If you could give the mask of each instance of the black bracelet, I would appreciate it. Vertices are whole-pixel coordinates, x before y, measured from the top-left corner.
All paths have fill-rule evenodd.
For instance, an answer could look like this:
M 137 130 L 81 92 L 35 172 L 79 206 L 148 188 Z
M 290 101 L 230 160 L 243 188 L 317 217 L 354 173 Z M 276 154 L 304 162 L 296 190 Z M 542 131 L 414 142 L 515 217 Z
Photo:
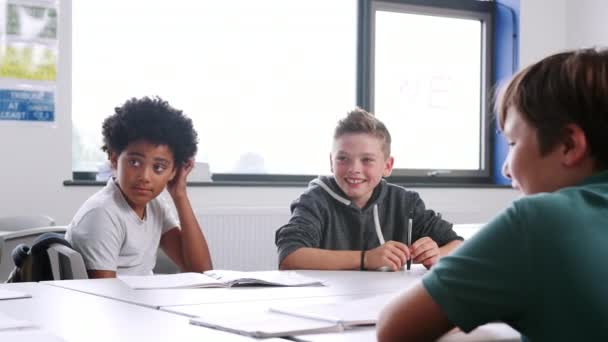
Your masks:
M 364 261 L 366 250 L 362 250 L 361 253 L 360 265 L 360 269 L 361 271 L 365 270 L 364 263 Z

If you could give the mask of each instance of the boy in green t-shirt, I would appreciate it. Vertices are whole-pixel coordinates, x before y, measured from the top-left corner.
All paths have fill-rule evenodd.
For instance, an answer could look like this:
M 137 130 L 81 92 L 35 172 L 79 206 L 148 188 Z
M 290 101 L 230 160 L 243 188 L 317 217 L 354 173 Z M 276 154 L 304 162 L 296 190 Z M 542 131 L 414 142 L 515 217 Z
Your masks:
M 378 322 L 378 340 L 383 341 L 403 341 L 434 340 L 455 326 L 468 333 L 479 325 L 496 321 L 505 322 L 520 332 L 524 340 L 554 341 L 565 340 L 608 341 L 608 292 L 605 287 L 608 280 L 608 268 L 604 266 L 608 256 L 608 147 L 605 136 L 608 131 L 608 49 L 584 49 L 552 55 L 520 71 L 507 85 L 497 103 L 498 122 L 509 144 L 509 153 L 503 167 L 504 174 L 511 179 L 513 186 L 528 195 L 515 202 L 451 255 L 444 258 L 424 277 L 422 284 L 410 289 L 385 309 Z

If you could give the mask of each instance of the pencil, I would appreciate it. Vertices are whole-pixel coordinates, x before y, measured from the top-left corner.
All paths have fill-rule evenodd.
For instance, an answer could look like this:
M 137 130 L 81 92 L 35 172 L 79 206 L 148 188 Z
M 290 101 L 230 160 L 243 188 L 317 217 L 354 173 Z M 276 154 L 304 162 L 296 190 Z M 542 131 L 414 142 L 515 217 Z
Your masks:
M 411 249 L 411 244 L 412 226 L 412 219 L 410 218 L 408 219 L 407 234 L 407 244 Z M 411 256 L 410 256 L 407 261 L 407 270 L 410 270 L 411 266 Z

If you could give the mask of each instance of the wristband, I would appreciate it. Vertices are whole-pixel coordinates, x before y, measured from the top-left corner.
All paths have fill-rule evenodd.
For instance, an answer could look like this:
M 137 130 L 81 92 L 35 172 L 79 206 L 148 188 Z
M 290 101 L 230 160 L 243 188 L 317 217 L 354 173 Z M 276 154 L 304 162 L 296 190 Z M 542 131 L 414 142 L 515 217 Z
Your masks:
M 360 269 L 361 271 L 365 270 L 364 262 L 366 250 L 362 250 L 361 253 L 360 265 Z

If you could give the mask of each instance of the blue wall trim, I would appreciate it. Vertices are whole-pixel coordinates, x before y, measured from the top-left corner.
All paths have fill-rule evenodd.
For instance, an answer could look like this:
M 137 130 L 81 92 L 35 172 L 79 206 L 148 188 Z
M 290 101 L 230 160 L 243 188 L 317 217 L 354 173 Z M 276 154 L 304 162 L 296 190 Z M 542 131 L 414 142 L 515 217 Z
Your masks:
M 496 0 L 497 5 L 495 10 L 494 55 L 494 73 L 493 78 L 496 83 L 494 88 L 496 89 L 511 76 L 515 73 L 519 66 L 519 29 L 520 7 L 520 0 Z M 508 151 L 508 147 L 498 128 L 494 119 L 492 120 L 493 140 L 493 179 L 496 184 L 510 184 L 510 181 L 502 175 L 502 165 Z

